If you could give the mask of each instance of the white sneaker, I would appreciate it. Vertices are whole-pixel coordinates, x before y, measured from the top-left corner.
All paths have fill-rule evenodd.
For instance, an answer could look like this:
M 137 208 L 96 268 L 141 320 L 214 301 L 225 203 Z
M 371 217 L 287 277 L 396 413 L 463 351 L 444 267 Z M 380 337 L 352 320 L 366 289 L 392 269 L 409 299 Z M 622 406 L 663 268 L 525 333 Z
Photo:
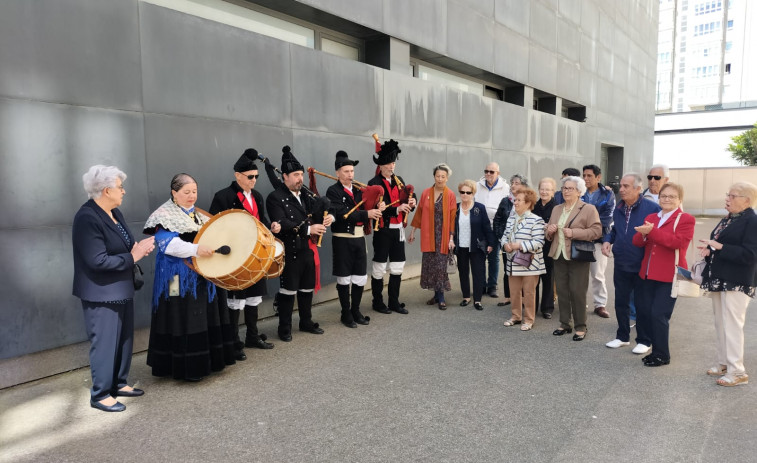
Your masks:
M 615 349 L 623 346 L 627 346 L 630 345 L 630 342 L 624 342 L 618 339 L 614 339 L 614 340 L 607 343 L 606 342 L 606 347 Z
M 645 354 L 649 352 L 651 348 L 652 347 L 639 343 L 633 348 L 632 352 L 635 354 Z

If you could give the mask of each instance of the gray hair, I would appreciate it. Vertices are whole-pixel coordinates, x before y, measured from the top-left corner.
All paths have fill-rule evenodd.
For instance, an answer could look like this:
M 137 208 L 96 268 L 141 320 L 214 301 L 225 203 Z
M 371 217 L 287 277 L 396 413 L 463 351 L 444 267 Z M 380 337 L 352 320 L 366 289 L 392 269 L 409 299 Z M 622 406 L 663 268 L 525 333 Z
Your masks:
M 448 177 L 452 176 L 452 171 L 450 167 L 446 164 L 445 163 L 441 163 L 441 164 L 436 165 L 433 170 L 433 174 L 435 177 L 436 172 L 440 170 L 444 171 L 446 172 Z
M 123 171 L 114 166 L 94 165 L 82 176 L 83 186 L 89 198 L 94 199 L 100 198 L 104 188 L 116 188 L 116 179 L 121 179 L 122 183 L 126 180 L 127 176 Z
M 188 184 L 193 183 L 197 184 L 197 182 L 191 175 L 184 173 L 179 173 L 174 176 L 171 181 L 171 190 L 177 192 L 181 190 L 183 186 Z
M 632 177 L 633 179 L 633 187 L 635 188 L 639 188 L 643 186 L 643 180 L 640 174 L 639 174 L 635 172 L 629 172 L 622 175 L 621 179 L 627 177 Z
M 654 169 L 659 168 L 663 170 L 663 176 L 665 177 L 669 177 L 669 166 L 668 166 L 664 164 L 656 164 L 652 166 L 651 166 L 649 170 L 650 172 Z
M 744 196 L 749 200 L 750 206 L 754 207 L 755 203 L 757 203 L 757 186 L 749 182 L 736 182 L 729 188 L 729 192 L 732 190 Z
M 579 197 L 584 195 L 587 189 L 585 182 L 581 177 L 573 176 L 568 176 L 561 179 L 562 186 L 565 186 L 566 183 L 570 181 L 575 183 L 579 194 Z
M 526 177 L 520 174 L 515 174 L 510 177 L 510 184 L 512 184 L 512 181 L 517 178 L 523 186 L 527 187 L 529 186 L 528 181 Z

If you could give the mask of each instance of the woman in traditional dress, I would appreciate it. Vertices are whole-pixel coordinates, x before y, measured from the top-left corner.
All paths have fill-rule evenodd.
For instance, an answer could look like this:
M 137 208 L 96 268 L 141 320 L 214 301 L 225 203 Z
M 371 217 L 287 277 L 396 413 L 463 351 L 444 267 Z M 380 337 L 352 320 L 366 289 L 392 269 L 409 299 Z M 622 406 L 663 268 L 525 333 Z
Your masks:
M 194 207 L 197 197 L 197 182 L 188 174 L 182 173 L 175 175 L 171 182 L 171 198 L 150 215 L 145 225 L 144 234 L 155 235 L 155 242 L 158 248 L 153 293 L 153 311 L 147 361 L 154 376 L 171 376 L 175 379 L 198 381 L 213 372 L 235 363 L 233 337 L 228 310 L 225 303 L 219 303 L 215 285 L 199 275 L 189 266 L 191 257 L 210 257 L 214 251 L 207 246 L 192 243 L 201 226 L 209 220 L 209 216 Z

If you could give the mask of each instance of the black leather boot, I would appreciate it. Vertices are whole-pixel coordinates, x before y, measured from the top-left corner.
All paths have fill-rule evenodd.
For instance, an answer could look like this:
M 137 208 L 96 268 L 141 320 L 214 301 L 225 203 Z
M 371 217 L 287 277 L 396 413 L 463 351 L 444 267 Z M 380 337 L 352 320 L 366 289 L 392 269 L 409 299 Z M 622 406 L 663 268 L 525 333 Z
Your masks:
M 300 331 L 309 332 L 315 334 L 323 334 L 324 330 L 319 327 L 319 324 L 312 321 L 312 307 L 313 291 L 306 292 L 302 291 L 297 291 L 297 299 L 298 309 L 300 317 L 299 326 Z
M 350 296 L 349 292 L 350 288 L 349 285 L 344 285 L 336 284 L 338 295 L 341 308 L 341 316 L 340 321 L 346 326 L 350 328 L 356 328 L 357 326 L 353 318 L 350 308 Z
M 388 294 L 389 310 L 394 311 L 401 314 L 408 314 L 408 311 L 404 308 L 405 304 L 399 302 L 399 296 L 402 277 L 401 275 L 390 275 L 389 279 L 388 288 Z
M 239 338 L 238 321 L 239 323 L 240 311 L 236 310 L 229 309 L 229 315 L 231 328 L 234 336 L 234 356 L 235 360 L 246 360 L 246 356 L 243 350 L 244 345 Z
M 259 334 L 257 329 L 258 313 L 258 306 L 246 305 L 244 309 L 244 317 L 247 330 L 245 338 L 245 347 L 264 349 L 273 349 L 273 344 L 265 342 Z
M 386 314 L 390 314 L 391 312 L 384 303 L 382 294 L 383 290 L 383 279 L 378 279 L 371 277 L 371 286 L 373 299 L 372 303 L 372 307 L 375 311 Z
M 292 340 L 291 330 L 292 328 L 292 315 L 294 304 L 295 296 L 286 294 L 278 293 L 278 305 L 279 321 L 278 332 L 279 338 L 283 341 L 288 342 Z
M 363 325 L 369 325 L 370 317 L 363 315 L 360 311 L 360 305 L 364 288 L 365 287 L 353 284 L 351 286 L 351 311 L 353 319 L 356 323 Z

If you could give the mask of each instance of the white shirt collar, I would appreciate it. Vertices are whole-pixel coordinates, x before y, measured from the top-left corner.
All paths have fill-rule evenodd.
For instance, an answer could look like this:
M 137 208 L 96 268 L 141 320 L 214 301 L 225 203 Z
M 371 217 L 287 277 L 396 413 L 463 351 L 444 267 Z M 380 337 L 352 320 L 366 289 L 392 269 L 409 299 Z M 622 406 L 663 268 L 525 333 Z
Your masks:
M 678 209 L 669 212 L 665 214 L 661 211 L 658 212 L 657 216 L 661 218 L 658 224 L 658 228 L 662 226 L 671 216 L 671 215 L 675 213 Z

